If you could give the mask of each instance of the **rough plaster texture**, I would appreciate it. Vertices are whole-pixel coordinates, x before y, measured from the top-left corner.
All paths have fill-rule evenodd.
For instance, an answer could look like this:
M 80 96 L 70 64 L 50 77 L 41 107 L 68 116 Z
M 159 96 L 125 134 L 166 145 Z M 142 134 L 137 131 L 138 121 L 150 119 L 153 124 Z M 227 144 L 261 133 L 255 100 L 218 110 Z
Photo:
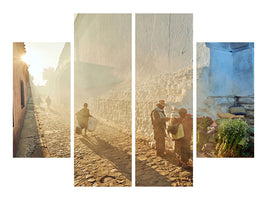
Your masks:
M 183 69 L 179 71 L 174 73 L 162 74 L 153 78 L 147 80 L 143 82 L 137 82 L 136 85 L 136 133 L 137 137 L 142 137 L 151 140 L 153 131 L 151 121 L 151 112 L 156 106 L 158 100 L 163 99 L 169 104 L 165 109 L 165 114 L 170 118 L 173 108 L 177 107 L 178 109 L 183 107 L 187 109 L 189 113 L 193 112 L 192 108 L 193 100 L 193 73 L 192 69 Z
M 136 136 L 151 141 L 153 138 L 153 131 L 151 123 L 151 111 L 155 108 L 156 104 L 160 99 L 164 99 L 170 106 L 165 107 L 165 113 L 169 118 L 174 107 L 180 108 L 182 107 L 187 108 L 188 112 L 192 113 L 193 95 L 193 73 L 192 69 L 193 49 L 193 24 L 193 18 L 191 14 L 138 14 L 136 17 L 136 98 Z M 172 143 L 167 147 L 173 147 Z
M 204 42 L 200 42 L 202 43 L 197 43 L 197 68 L 201 67 L 210 66 L 210 50 L 206 45 Z

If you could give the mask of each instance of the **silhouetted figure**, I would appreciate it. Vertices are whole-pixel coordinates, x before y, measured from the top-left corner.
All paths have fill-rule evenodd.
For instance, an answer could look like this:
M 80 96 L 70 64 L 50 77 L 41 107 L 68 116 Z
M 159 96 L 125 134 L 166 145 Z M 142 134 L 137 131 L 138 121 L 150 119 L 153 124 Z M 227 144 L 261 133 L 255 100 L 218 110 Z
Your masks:
M 80 111 L 76 113 L 79 126 L 82 128 L 80 129 L 85 129 L 85 136 L 86 134 L 88 129 L 89 117 L 93 117 L 90 114 L 88 107 L 88 105 L 86 102 L 84 105 L 84 108 L 80 110 Z
M 156 108 L 151 112 L 151 118 L 154 131 L 154 138 L 156 143 L 156 147 L 157 155 L 159 156 L 163 156 L 165 151 L 165 146 L 166 128 L 166 121 L 170 120 L 167 118 L 164 112 L 164 107 L 167 105 L 164 100 L 160 100 L 158 104 L 156 104 Z
M 47 106 L 50 110 L 51 100 L 49 96 L 48 96 L 46 99 Z
M 181 123 L 183 125 L 184 137 L 175 141 L 175 150 L 176 154 L 180 155 L 181 157 L 182 164 L 185 165 L 189 160 L 191 152 L 190 149 L 190 144 L 192 139 L 193 121 L 192 117 L 188 114 L 187 115 L 187 111 L 185 108 L 181 108 L 178 112 L 180 116 L 181 117 L 177 119 L 177 123 L 178 127 Z

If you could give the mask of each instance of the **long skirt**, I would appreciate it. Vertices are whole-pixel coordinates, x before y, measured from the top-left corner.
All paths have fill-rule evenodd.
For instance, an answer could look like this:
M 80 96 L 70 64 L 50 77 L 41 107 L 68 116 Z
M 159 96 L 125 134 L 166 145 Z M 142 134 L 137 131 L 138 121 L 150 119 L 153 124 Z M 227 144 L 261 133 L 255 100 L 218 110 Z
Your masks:
M 190 148 L 190 140 L 186 139 L 187 138 L 181 138 L 183 139 L 175 140 L 175 151 L 177 154 L 181 156 L 181 159 L 183 162 L 187 162 L 189 159 L 191 155 Z
M 80 118 L 79 120 L 78 118 L 78 123 L 82 130 L 83 129 L 88 129 L 88 124 L 89 120 L 86 118 Z

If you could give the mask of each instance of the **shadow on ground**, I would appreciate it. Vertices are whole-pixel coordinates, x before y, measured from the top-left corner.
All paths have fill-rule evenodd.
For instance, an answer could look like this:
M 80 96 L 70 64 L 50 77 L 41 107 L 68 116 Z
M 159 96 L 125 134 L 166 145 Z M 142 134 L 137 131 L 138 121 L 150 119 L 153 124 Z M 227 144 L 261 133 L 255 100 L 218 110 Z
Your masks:
M 145 161 L 143 161 L 136 159 L 136 186 L 170 186 L 171 184 L 168 180 L 168 178 L 160 174 L 155 170 L 151 168 L 152 167 L 145 165 L 148 163 Z
M 40 137 L 39 135 L 34 112 L 34 103 L 32 97 L 33 96 L 30 96 L 27 104 L 23 125 L 19 141 L 18 149 L 16 153 L 16 157 L 44 157 L 43 149 L 42 149 Z
M 105 159 L 107 159 L 115 164 L 117 168 L 127 179 L 131 180 L 131 167 L 128 167 L 131 162 L 131 155 L 130 155 L 123 151 L 115 147 L 103 140 L 99 138 L 95 137 L 89 137 L 85 136 L 82 138 L 80 138 L 80 141 L 97 154 L 101 157 Z

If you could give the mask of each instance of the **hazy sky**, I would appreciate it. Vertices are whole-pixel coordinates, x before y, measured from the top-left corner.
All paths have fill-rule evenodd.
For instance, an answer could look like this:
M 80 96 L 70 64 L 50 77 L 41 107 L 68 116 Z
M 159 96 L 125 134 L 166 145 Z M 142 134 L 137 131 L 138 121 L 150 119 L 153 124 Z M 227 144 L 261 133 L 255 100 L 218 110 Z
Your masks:
M 42 78 L 43 69 L 45 68 L 52 67 L 56 69 L 58 62 L 59 57 L 63 48 L 65 43 L 25 43 L 26 53 L 25 58 L 24 60 L 30 65 L 29 70 L 30 74 L 34 77 L 33 81 L 35 85 L 45 85 L 46 81 L 45 82 Z

